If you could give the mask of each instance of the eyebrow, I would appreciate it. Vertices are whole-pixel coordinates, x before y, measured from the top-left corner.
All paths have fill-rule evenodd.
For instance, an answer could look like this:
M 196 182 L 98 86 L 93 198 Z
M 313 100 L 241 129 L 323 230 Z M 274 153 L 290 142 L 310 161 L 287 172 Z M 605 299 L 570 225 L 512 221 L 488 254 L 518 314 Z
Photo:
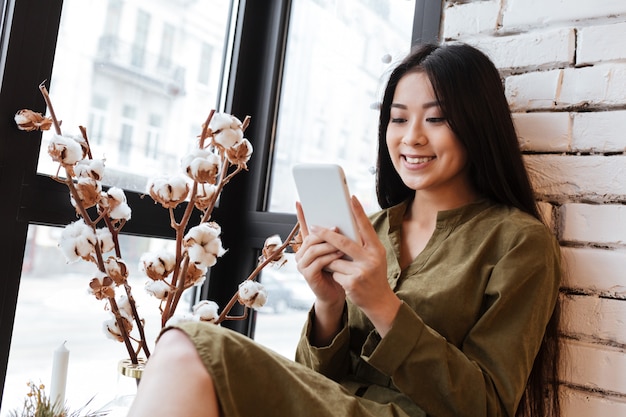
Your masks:
M 432 102 L 423 103 L 422 108 L 426 109 L 434 107 L 439 107 L 440 105 L 438 101 L 430 101 Z M 393 108 L 397 108 L 405 110 L 409 108 L 405 105 L 400 103 L 391 103 L 390 107 Z

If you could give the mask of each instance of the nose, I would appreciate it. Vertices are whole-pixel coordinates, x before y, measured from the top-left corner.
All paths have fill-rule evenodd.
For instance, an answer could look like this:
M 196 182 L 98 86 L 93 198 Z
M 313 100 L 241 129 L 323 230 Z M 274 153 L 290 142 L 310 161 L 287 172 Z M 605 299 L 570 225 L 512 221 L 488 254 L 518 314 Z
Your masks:
M 411 146 L 422 146 L 428 143 L 428 139 L 419 123 L 414 123 L 406 130 L 402 138 L 402 143 Z

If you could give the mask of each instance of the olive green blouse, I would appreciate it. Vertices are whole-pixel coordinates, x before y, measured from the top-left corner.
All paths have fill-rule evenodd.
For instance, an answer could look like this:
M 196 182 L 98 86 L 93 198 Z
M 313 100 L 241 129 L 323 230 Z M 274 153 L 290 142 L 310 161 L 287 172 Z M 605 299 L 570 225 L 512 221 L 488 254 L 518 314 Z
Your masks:
M 399 265 L 402 222 L 407 202 L 372 215 L 372 223 L 387 250 L 388 282 L 403 303 L 388 334 L 382 339 L 365 315 L 348 301 L 344 317 L 344 326 L 328 347 L 315 347 L 309 343 L 313 310 L 303 331 L 295 360 L 339 382 L 352 393 L 382 403 L 395 402 L 411 416 L 513 416 L 524 389 L 547 324 L 555 306 L 560 284 L 560 251 L 556 239 L 541 222 L 517 209 L 504 206 L 483 199 L 463 207 L 438 213 L 436 228 L 426 247 L 403 271 Z

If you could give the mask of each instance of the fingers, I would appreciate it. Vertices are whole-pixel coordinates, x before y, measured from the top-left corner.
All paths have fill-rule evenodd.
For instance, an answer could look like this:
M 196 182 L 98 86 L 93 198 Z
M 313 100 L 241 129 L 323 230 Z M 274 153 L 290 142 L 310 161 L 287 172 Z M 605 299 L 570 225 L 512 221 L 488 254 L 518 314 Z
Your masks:
M 362 242 L 367 242 L 375 240 L 379 240 L 376 232 L 372 226 L 368 216 L 360 202 L 356 196 L 352 196 L 351 201 L 352 209 Z
M 296 209 L 297 219 L 300 226 L 300 232 L 302 236 L 303 240 L 309 233 L 308 228 L 306 222 L 301 204 L 301 203 L 297 201 L 296 204 Z

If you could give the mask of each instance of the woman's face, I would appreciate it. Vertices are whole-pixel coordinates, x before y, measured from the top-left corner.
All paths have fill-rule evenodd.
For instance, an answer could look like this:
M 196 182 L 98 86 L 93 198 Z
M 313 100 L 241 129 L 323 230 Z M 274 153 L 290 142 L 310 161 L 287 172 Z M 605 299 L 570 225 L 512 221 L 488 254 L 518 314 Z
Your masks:
M 397 84 L 390 109 L 390 119 L 386 133 L 386 142 L 393 165 L 406 186 L 418 192 L 434 193 L 434 197 L 453 198 L 473 192 L 466 169 L 467 157 L 466 151 L 449 126 L 442 112 L 427 75 L 422 72 L 412 72 L 403 76 Z

